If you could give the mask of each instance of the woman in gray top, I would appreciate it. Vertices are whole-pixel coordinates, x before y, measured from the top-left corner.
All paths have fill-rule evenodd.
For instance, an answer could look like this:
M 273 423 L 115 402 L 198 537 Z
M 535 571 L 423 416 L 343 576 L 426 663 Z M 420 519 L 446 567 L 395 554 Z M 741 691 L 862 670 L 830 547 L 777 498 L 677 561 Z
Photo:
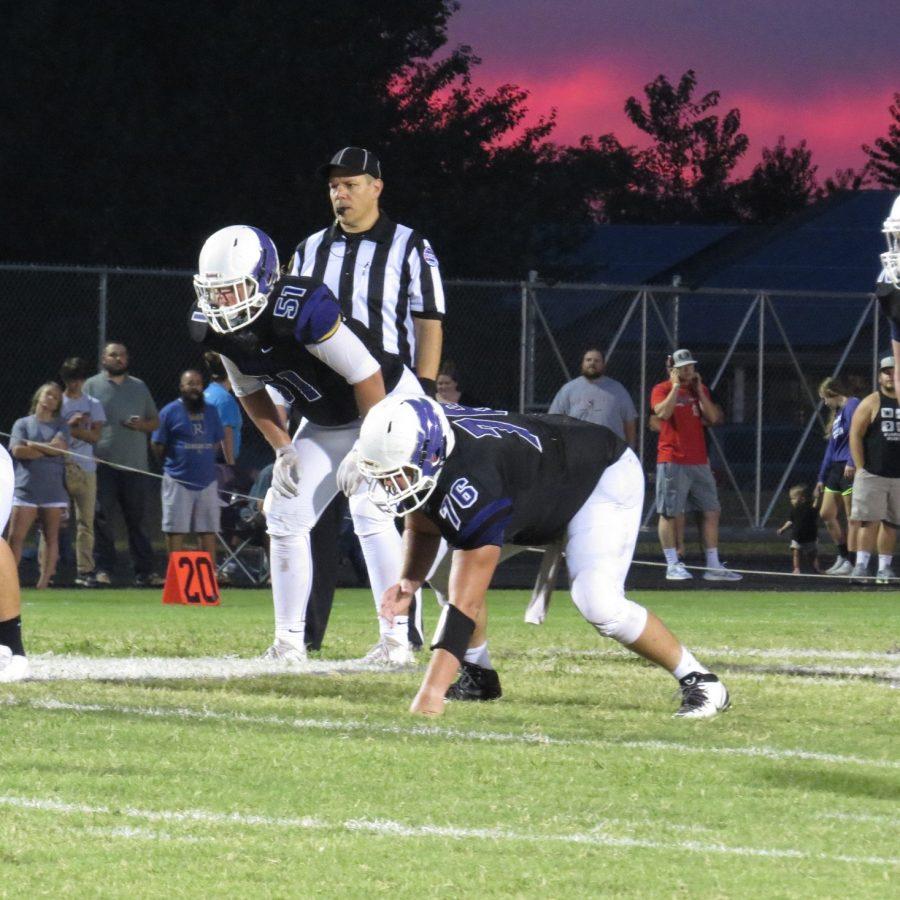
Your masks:
M 68 448 L 69 430 L 61 416 L 62 392 L 58 385 L 51 382 L 40 386 L 32 398 L 31 415 L 16 420 L 11 431 L 10 448 L 15 470 L 15 485 L 9 535 L 9 543 L 17 563 L 21 560 L 24 543 L 35 521 L 39 519 L 46 543 L 46 551 L 39 556 L 40 573 L 37 588 L 47 588 L 54 574 L 59 556 L 58 536 L 63 513 L 68 507 L 69 500 L 64 481 L 64 451 Z

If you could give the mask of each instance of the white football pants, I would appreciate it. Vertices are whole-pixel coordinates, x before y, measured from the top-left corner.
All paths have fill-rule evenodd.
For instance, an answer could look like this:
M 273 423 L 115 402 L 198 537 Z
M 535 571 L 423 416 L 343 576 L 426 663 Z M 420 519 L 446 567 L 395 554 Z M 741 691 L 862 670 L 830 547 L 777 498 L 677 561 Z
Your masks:
M 1 538 L 11 514 L 12 504 L 14 493 L 14 469 L 11 457 L 5 447 L 0 444 L 0 536 Z
M 572 598 L 584 618 L 602 634 L 627 645 L 636 641 L 646 626 L 647 610 L 625 597 L 624 582 L 631 564 L 639 530 L 644 496 L 644 475 L 639 460 L 628 448 L 620 459 L 605 470 L 591 494 L 569 523 L 564 544 Z M 442 606 L 448 601 L 451 554 L 443 540 L 428 580 Z M 501 550 L 500 563 L 528 548 L 508 543 Z
M 343 426 L 319 426 L 304 420 L 292 440 L 300 461 L 299 496 L 287 499 L 270 487 L 263 505 L 271 541 L 271 569 L 276 635 L 287 633 L 302 636 L 312 581 L 312 568 L 309 533 L 322 513 L 337 493 L 336 472 L 340 463 L 359 437 L 361 419 Z M 349 501 L 350 512 L 365 560 L 377 614 L 382 593 L 398 580 L 402 565 L 402 540 L 392 516 L 383 512 L 368 498 L 367 485 L 364 481 Z M 392 393 L 422 394 L 421 386 L 411 371 L 406 369 Z M 419 595 L 416 610 L 416 626 L 421 635 L 421 599 Z M 390 631 L 388 623 L 379 615 L 379 628 L 382 635 Z

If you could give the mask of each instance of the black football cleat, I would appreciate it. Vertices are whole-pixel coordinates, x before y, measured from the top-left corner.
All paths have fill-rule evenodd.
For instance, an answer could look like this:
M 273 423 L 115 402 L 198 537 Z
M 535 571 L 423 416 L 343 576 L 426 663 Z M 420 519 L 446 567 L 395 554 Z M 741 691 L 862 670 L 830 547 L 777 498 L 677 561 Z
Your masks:
M 730 704 L 730 697 L 728 691 L 715 675 L 711 673 L 701 674 L 694 671 L 680 680 L 681 706 L 674 715 L 681 718 L 710 718 L 729 708 Z
M 459 678 L 448 689 L 445 696 L 447 700 L 466 701 L 490 701 L 499 699 L 502 695 L 502 691 L 498 674 L 495 670 L 482 667 L 472 663 L 462 662 Z

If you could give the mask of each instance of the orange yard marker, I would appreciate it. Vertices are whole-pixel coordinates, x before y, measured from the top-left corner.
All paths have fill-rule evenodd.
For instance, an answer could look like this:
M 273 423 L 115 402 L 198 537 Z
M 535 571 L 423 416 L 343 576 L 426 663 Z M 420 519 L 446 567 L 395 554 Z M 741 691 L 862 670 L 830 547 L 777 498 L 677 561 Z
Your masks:
M 170 554 L 162 600 L 163 604 L 177 604 L 215 606 L 220 605 L 220 595 L 216 577 L 215 567 L 209 554 L 202 551 L 178 551 Z

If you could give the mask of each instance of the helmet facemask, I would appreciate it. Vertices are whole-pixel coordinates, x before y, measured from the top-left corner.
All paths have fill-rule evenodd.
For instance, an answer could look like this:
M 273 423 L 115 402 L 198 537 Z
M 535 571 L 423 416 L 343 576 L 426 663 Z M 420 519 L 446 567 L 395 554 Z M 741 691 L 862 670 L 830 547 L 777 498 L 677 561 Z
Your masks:
M 194 275 L 194 287 L 198 300 L 198 307 L 204 314 L 213 330 L 222 334 L 232 333 L 245 327 L 254 321 L 261 313 L 265 307 L 267 299 L 266 295 L 259 292 L 258 281 L 251 275 L 235 278 L 205 278 L 200 275 Z
M 881 254 L 880 258 L 886 278 L 897 288 L 900 289 L 900 220 L 889 219 L 885 221 L 883 231 L 886 237 L 888 250 Z

